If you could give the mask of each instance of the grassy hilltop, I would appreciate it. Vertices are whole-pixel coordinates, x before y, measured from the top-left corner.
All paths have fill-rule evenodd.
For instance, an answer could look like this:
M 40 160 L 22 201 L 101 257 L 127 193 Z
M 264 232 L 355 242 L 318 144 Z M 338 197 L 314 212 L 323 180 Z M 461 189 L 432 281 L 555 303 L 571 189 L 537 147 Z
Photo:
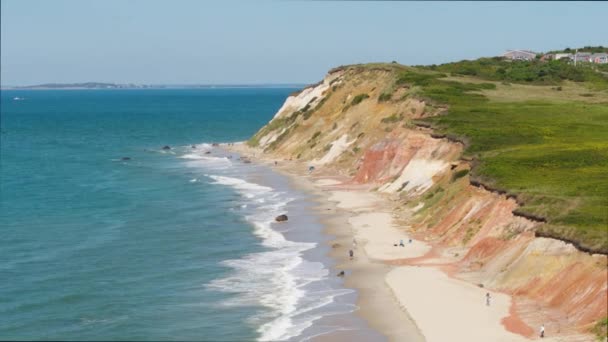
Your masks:
M 538 61 L 505 61 L 498 58 L 488 58 L 427 67 L 401 73 L 395 83 L 407 83 L 417 87 L 417 95 L 435 103 L 449 105 L 449 110 L 443 114 L 422 120 L 438 131 L 466 142 L 465 156 L 474 160 L 473 179 L 490 188 L 501 190 L 516 196 L 520 205 L 519 214 L 546 221 L 539 232 L 543 235 L 572 241 L 583 249 L 608 254 L 608 78 L 594 65 L 575 66 L 561 61 L 542 62 Z

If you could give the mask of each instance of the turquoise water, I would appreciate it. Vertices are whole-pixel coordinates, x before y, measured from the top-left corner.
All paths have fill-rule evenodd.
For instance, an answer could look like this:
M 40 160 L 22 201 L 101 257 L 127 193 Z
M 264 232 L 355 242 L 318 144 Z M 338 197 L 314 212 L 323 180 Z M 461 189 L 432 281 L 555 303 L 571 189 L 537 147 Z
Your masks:
M 236 160 L 204 154 L 211 147 L 205 143 L 244 140 L 269 120 L 293 89 L 174 89 L 170 90 L 2 91 L 1 103 L 1 140 L 0 339 L 40 339 L 253 340 L 280 325 L 268 326 L 281 315 L 269 303 L 259 303 L 260 295 L 240 287 L 239 266 L 280 247 L 271 245 L 284 238 L 251 218 L 260 212 L 281 211 L 286 195 L 264 186 L 242 180 Z M 291 242 L 290 248 L 300 251 L 308 247 Z M 247 204 L 249 198 L 266 201 L 267 208 L 263 202 Z M 174 146 L 169 152 L 160 149 L 165 145 Z M 266 336 L 282 336 L 280 331 Z M 267 283 L 266 287 L 283 285 Z

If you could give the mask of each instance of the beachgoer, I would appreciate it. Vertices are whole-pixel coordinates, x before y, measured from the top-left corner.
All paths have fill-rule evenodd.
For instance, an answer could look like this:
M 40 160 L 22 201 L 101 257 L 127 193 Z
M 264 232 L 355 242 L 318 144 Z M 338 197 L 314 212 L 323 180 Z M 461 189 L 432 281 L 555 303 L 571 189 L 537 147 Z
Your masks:
M 354 256 L 354 254 L 353 250 L 349 250 L 350 261 L 351 260 L 352 260 Z
M 401 239 L 399 245 L 399 246 L 404 247 L 404 244 L 403 239 Z
M 410 238 L 408 243 L 412 243 L 412 239 Z
M 277 161 L 274 161 L 274 164 L 275 166 L 279 164 L 278 163 Z
M 490 300 L 491 296 L 490 298 L 490 293 L 486 293 L 486 305 L 489 306 L 490 304 Z
M 340 277 L 344 277 L 345 276 L 345 272 L 344 271 L 340 271 L 337 276 Z
M 545 332 L 545 328 L 543 323 L 540 328 L 540 337 L 543 338 L 544 338 Z
M 311 173 L 313 173 L 311 172 L 315 169 L 314 166 L 309 166 L 308 170 L 310 174 Z
M 353 243 L 352 241 L 353 247 L 353 249 L 356 249 L 357 247 L 357 242 L 355 238 L 353 238 Z

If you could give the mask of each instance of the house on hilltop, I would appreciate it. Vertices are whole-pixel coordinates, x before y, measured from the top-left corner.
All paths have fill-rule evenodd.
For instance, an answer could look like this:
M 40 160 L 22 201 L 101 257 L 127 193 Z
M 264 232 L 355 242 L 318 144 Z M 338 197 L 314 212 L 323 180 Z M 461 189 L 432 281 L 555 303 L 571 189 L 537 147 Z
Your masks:
M 527 50 L 506 50 L 508 51 L 503 54 L 503 57 L 508 59 L 515 60 L 534 60 L 537 54 L 534 52 Z
M 608 53 L 595 53 L 597 54 L 592 54 L 591 57 L 593 63 L 603 64 L 607 64 L 608 62 Z

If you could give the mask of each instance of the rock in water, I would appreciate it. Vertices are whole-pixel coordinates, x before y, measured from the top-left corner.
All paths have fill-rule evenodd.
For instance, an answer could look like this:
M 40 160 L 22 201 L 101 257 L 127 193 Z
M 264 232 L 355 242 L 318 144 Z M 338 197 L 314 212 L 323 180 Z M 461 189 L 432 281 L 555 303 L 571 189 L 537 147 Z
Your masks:
M 121 160 L 123 161 L 127 161 L 132 159 L 129 157 L 122 157 Z
M 274 219 L 278 222 L 288 221 L 286 220 L 288 220 L 288 216 L 284 214 L 278 216 Z
M 217 143 L 212 143 L 212 146 L 215 147 L 219 146 L 219 144 Z
M 169 150 L 172 148 L 170 146 L 166 145 L 161 149 L 165 150 Z

